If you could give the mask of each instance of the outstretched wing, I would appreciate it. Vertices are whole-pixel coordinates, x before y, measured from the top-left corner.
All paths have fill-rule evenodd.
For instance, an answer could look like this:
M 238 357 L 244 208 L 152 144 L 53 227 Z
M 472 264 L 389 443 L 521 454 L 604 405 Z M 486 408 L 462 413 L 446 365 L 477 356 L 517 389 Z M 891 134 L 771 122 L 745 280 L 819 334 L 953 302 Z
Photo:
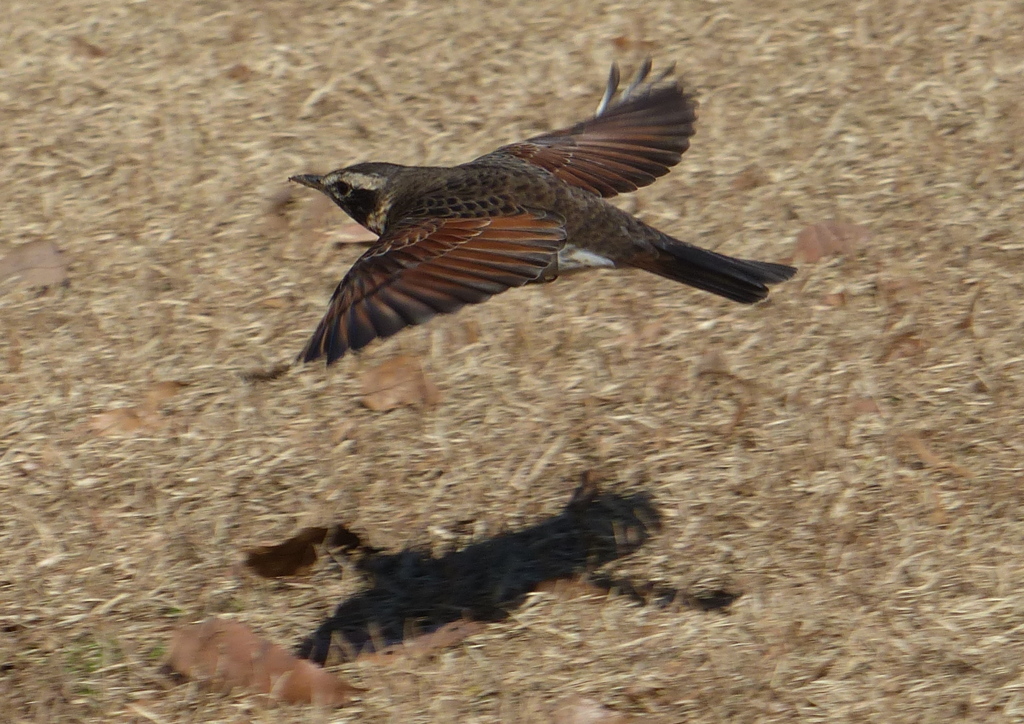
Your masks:
M 613 101 L 619 82 L 619 69 L 613 64 L 605 94 L 594 118 L 565 129 L 554 131 L 503 147 L 470 163 L 483 163 L 511 156 L 548 170 L 562 180 L 603 197 L 609 197 L 650 184 L 679 162 L 694 133 L 697 103 L 677 82 L 663 83 L 674 67 L 649 80 L 651 62 L 648 58 L 641 67 L 634 79 L 617 100 Z
M 423 323 L 436 315 L 455 312 L 466 304 L 479 303 L 502 291 L 536 280 L 556 256 L 566 237 L 562 219 L 544 212 L 524 211 L 515 215 L 472 218 L 417 218 L 403 221 L 386 231 L 374 246 L 359 258 L 334 291 L 328 310 L 299 358 L 308 362 L 325 355 L 329 365 L 350 350 L 358 350 L 375 339 L 389 337 L 405 327 Z

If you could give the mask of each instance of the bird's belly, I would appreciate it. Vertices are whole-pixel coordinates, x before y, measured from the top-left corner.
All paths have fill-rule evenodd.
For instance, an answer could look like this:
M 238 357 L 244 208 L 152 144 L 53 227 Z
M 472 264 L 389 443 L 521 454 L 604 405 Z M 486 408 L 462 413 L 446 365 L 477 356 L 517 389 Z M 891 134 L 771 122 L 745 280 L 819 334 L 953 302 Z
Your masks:
M 559 273 L 595 267 L 613 268 L 617 265 L 611 259 L 590 250 L 566 244 L 558 253 L 557 262 Z

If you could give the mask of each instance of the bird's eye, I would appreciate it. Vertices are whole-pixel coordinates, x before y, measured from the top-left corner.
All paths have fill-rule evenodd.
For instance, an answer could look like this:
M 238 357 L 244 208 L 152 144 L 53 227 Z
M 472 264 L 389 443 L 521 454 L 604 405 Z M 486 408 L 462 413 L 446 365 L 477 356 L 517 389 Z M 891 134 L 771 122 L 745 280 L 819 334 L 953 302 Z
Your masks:
M 351 185 L 343 181 L 339 180 L 333 184 L 333 190 L 337 196 L 346 196 L 350 193 L 352 189 Z

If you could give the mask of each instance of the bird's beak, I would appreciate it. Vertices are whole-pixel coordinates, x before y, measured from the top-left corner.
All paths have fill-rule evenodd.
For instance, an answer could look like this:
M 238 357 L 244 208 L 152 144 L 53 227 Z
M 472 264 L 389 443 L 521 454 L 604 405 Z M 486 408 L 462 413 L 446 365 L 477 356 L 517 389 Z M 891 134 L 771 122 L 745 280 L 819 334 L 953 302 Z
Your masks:
M 320 191 L 323 191 L 322 176 L 310 174 L 291 176 L 289 180 Z

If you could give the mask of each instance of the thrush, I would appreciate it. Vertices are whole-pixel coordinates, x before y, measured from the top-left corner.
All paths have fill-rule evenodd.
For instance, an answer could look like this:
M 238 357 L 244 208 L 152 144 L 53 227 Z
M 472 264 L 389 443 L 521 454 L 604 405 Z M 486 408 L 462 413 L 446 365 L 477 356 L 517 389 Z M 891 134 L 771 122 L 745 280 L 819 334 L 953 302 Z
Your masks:
M 632 82 L 619 94 L 619 70 L 613 65 L 603 97 L 593 119 L 505 146 L 469 162 L 453 167 L 419 167 L 376 162 L 361 163 L 320 175 L 297 175 L 290 180 L 323 192 L 356 221 L 380 237 L 356 262 L 335 289 L 326 313 L 299 358 L 307 362 L 324 356 L 329 364 L 377 339 L 489 298 L 512 287 L 553 279 L 563 272 L 605 267 L 637 268 L 747 305 L 766 298 L 769 285 L 789 279 L 796 271 L 787 265 L 734 258 L 675 239 L 604 200 L 651 184 L 679 162 L 695 131 L 697 102 L 671 75 L 673 68 L 652 78 L 650 59 L 642 64 Z

